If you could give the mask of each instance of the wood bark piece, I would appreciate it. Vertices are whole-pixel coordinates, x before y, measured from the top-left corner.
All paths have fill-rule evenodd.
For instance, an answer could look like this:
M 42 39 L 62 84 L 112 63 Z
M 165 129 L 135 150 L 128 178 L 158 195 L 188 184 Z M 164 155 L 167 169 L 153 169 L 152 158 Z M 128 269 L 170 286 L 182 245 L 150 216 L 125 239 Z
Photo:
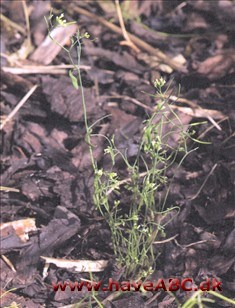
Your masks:
M 80 219 L 74 214 L 62 206 L 58 206 L 55 211 L 54 217 L 49 224 L 41 229 L 41 234 L 32 238 L 31 245 L 22 252 L 21 259 L 17 265 L 17 269 L 21 270 L 29 266 L 34 267 L 38 262 L 41 255 L 50 255 L 57 248 L 61 246 L 68 240 L 77 233 L 80 228 Z
M 45 260 L 46 264 L 53 264 L 60 268 L 71 269 L 72 269 L 76 272 L 99 272 L 104 271 L 108 264 L 108 260 L 70 260 L 66 259 L 52 258 L 41 256 L 42 259 Z
M 47 36 L 37 49 L 36 49 L 30 57 L 30 59 L 36 62 L 46 65 L 50 64 L 55 58 L 61 50 L 61 47 L 51 40 L 49 36 Z M 52 33 L 52 37 L 57 41 L 63 46 L 68 42 L 70 38 L 77 30 L 77 25 L 71 25 L 67 27 L 59 27 L 53 30 Z

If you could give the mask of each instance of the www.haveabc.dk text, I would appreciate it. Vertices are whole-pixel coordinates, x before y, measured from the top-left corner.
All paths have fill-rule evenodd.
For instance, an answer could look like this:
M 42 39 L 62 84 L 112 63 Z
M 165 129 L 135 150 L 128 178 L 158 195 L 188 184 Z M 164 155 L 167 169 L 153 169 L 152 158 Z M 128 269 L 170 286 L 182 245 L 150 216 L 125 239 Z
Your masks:
M 68 281 L 63 282 L 53 283 L 52 284 L 54 291 L 65 291 L 67 287 L 72 291 L 80 291 L 84 290 L 91 291 L 137 291 L 141 291 L 142 288 L 146 291 L 169 291 L 173 292 L 180 289 L 184 291 L 198 291 L 196 290 L 207 291 L 214 290 L 222 291 L 222 282 L 217 280 L 214 278 L 208 278 L 197 285 L 194 282 L 192 278 L 185 278 L 181 279 L 175 278 L 164 279 L 162 278 L 155 281 L 125 281 L 119 282 L 115 281 L 111 277 L 106 285 L 101 281 L 96 282 L 78 281 L 74 282 Z

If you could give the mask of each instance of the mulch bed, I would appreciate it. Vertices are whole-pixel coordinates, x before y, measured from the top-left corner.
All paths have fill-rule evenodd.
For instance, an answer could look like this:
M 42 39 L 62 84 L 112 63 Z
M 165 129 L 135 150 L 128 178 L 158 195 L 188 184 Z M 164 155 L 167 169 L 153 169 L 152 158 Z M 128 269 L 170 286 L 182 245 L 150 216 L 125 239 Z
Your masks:
M 149 280 L 172 277 L 192 277 L 197 282 L 214 277 L 222 281 L 223 295 L 233 297 L 235 292 L 234 273 L 235 232 L 234 189 L 235 178 L 234 123 L 235 118 L 234 103 L 235 96 L 234 53 L 234 5 L 232 1 L 160 1 L 130 1 L 122 4 L 127 18 L 125 25 L 139 51 L 120 43 L 124 40 L 120 26 L 114 2 L 96 1 L 27 1 L 25 8 L 20 1 L 2 1 L 2 13 L 8 20 L 2 19 L 1 112 L 2 120 L 8 115 L 28 91 L 36 84 L 36 89 L 18 112 L 2 129 L 1 148 L 2 161 L 1 176 L 1 185 L 17 191 L 1 190 L 1 223 L 11 222 L 23 219 L 34 219 L 37 225 L 29 234 L 29 239 L 22 239 L 11 225 L 1 232 L 1 292 L 15 288 L 15 290 L 2 297 L 2 307 L 8 307 L 13 301 L 23 307 L 60 307 L 78 302 L 89 294 L 85 292 L 54 292 L 51 282 L 66 281 L 77 281 L 83 278 L 90 279 L 90 274 L 50 265 L 47 274 L 43 275 L 45 263 L 41 256 L 75 260 L 108 260 L 108 265 L 103 272 L 93 274 L 93 279 L 107 281 L 111 277 L 115 280 L 123 281 L 125 269 L 117 268 L 112 248 L 110 231 L 105 221 L 95 209 L 93 203 L 93 173 L 87 144 L 84 139 L 85 133 L 81 95 L 72 85 L 67 70 L 55 66 L 69 63 L 68 57 L 50 41 L 45 49 L 47 29 L 43 16 L 49 14 L 50 4 L 58 15 L 63 11 L 67 20 L 77 20 L 80 31 L 90 33 L 93 40 L 86 40 L 82 49 L 81 66 L 89 123 L 94 123 L 106 115 L 112 115 L 95 125 L 95 133 L 115 137 L 117 148 L 128 149 L 127 154 L 129 158 L 133 157 L 143 126 L 142 122 L 147 119 L 157 100 L 145 93 L 154 94 L 153 81 L 161 76 L 171 83 L 172 95 L 177 96 L 179 83 L 181 100 L 172 100 L 183 123 L 207 121 L 207 123 L 196 127 L 196 135 L 211 144 L 197 144 L 198 150 L 191 153 L 179 168 L 174 165 L 168 175 L 175 176 L 166 205 L 177 205 L 181 208 L 165 229 L 166 238 L 174 238 L 156 246 L 156 269 Z M 105 307 L 178 307 L 170 294 L 164 292 L 128 293 L 105 302 Z M 93 141 L 95 158 L 101 167 L 109 163 L 104 155 L 105 139 L 97 136 Z M 29 15 L 32 50 L 27 50 L 27 39 L 25 21 L 25 13 Z M 181 304 L 192 294 L 178 291 L 174 294 Z M 216 304 L 207 304 L 211 307 L 232 307 L 227 303 L 217 300 Z M 68 47 L 70 33 L 62 29 L 61 35 Z M 102 303 L 111 293 L 101 291 L 98 296 Z M 21 68 L 25 73 L 16 74 L 15 67 Z M 126 172 L 120 160 L 120 170 Z M 36 71 L 43 66 L 45 71 Z M 90 307 L 88 301 L 83 307 Z

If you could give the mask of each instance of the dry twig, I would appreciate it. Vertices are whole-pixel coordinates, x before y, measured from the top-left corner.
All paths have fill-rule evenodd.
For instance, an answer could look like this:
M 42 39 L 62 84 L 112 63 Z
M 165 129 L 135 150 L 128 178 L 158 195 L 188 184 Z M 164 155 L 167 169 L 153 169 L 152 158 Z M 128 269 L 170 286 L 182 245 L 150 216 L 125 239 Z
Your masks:
M 0 130 L 2 130 L 6 124 L 8 122 L 13 118 L 18 111 L 24 104 L 28 99 L 34 92 L 37 88 L 39 86 L 35 85 L 30 89 L 30 90 L 20 101 L 16 106 L 10 113 L 2 122 L 0 126 Z
M 141 52 L 140 51 L 140 50 L 131 40 L 126 30 L 123 18 L 122 13 L 119 2 L 119 0 L 115 0 L 116 8 L 119 20 L 119 21 L 125 41 L 120 43 L 123 45 L 126 45 L 130 47 L 137 53 Z

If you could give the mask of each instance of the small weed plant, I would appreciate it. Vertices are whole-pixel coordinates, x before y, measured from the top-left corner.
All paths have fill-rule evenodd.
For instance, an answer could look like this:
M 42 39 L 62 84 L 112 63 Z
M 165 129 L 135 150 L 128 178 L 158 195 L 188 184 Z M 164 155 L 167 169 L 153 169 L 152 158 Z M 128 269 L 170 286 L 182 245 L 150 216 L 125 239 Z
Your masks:
M 166 174 L 167 170 L 171 167 L 179 152 L 183 152 L 184 156 L 188 154 L 187 143 L 187 139 L 190 138 L 190 133 L 185 131 L 181 121 L 167 102 L 162 91 L 165 81 L 162 77 L 154 82 L 156 93 L 159 99 L 154 113 L 143 123 L 145 124 L 138 150 L 138 154 L 134 162 L 130 163 L 125 155 L 119 151 L 115 145 L 115 136 L 110 140 L 108 140 L 109 145 L 104 151 L 105 155 L 109 155 L 112 162 L 112 168 L 109 170 L 95 168 L 94 189 L 94 202 L 96 207 L 106 219 L 111 230 L 113 247 L 116 258 L 119 264 L 125 265 L 127 277 L 136 276 L 141 276 L 145 277 L 152 272 L 155 261 L 154 246 L 154 242 L 158 234 L 165 236 L 164 227 L 169 221 L 162 222 L 169 211 L 178 209 L 178 207 L 173 205 L 166 209 L 166 201 L 170 186 L 170 181 Z M 122 179 L 119 174 L 115 159 L 117 155 L 121 156 L 129 175 L 128 179 Z M 179 138 L 174 148 L 170 144 L 170 139 L 174 134 L 179 134 Z M 160 196 L 162 191 L 165 191 L 165 197 L 156 201 L 156 195 Z M 128 204 L 126 204 L 126 195 L 129 195 Z M 115 196 L 111 199 L 111 193 Z M 122 195 L 119 189 L 122 188 Z

